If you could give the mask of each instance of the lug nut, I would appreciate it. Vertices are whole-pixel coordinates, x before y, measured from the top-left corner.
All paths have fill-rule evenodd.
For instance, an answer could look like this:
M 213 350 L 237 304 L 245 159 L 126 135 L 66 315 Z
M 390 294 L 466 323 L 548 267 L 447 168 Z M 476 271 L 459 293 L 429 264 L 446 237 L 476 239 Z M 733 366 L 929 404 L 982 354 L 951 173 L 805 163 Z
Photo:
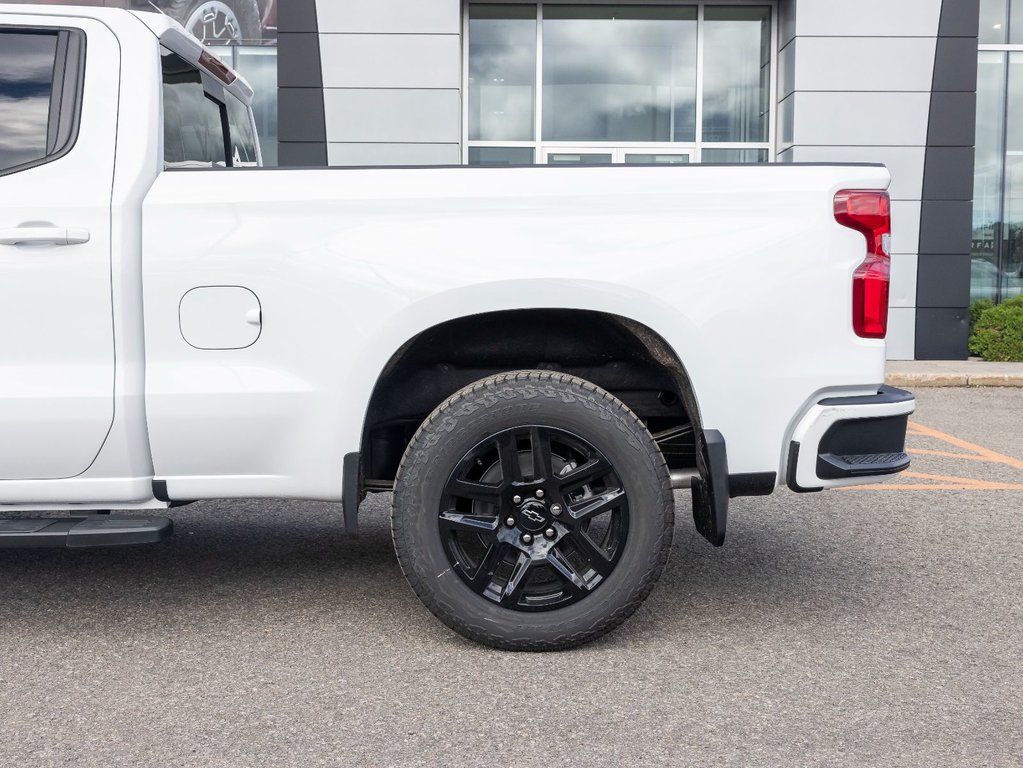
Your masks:
M 553 504 L 551 508 L 551 513 L 556 516 L 561 514 L 562 510 L 561 506 L 557 504 Z
M 533 539 L 532 535 L 528 533 L 524 533 L 522 536 L 522 542 L 527 545 L 532 543 Z
M 544 492 L 542 489 L 538 489 L 535 494 L 536 498 L 541 499 L 544 497 Z
M 512 498 L 513 504 L 517 504 L 521 503 L 522 499 L 520 495 L 514 495 Z
M 515 517 L 510 517 L 506 518 L 505 523 L 508 527 L 514 527 L 516 522 L 514 518 Z
M 555 529 L 551 528 L 547 528 L 544 532 L 544 536 L 549 539 L 555 538 L 556 534 Z

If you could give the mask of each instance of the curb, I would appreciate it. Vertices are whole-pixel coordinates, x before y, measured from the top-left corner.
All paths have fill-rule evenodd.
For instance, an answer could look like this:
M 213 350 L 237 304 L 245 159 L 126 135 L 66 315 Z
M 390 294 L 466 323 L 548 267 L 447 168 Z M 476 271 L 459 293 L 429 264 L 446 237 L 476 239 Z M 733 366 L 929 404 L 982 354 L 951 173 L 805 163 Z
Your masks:
M 890 373 L 885 376 L 885 383 L 890 386 L 914 388 L 991 387 L 1016 388 L 1023 388 L 1023 374 L 970 374 L 916 373 Z

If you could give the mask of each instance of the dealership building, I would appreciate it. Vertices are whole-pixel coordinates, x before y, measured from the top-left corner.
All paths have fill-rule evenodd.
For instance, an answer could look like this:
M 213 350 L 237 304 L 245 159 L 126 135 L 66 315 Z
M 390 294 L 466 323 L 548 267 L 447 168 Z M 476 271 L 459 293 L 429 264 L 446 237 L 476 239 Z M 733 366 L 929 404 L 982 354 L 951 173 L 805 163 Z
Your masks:
M 224 29 L 235 30 L 231 43 L 216 50 L 251 81 L 259 94 L 256 109 L 267 160 L 290 166 L 489 164 L 884 162 L 892 172 L 893 230 L 889 357 L 896 359 L 965 359 L 970 304 L 982 298 L 997 302 L 1021 293 L 1023 261 L 1023 172 L 1023 0 L 808 0 L 684 2 L 475 2 L 459 0 L 258 0 L 262 28 L 237 34 L 257 0 L 178 3 L 157 2 L 188 14 L 194 32 L 225 43 Z M 107 0 L 103 5 L 131 5 L 136 0 Z

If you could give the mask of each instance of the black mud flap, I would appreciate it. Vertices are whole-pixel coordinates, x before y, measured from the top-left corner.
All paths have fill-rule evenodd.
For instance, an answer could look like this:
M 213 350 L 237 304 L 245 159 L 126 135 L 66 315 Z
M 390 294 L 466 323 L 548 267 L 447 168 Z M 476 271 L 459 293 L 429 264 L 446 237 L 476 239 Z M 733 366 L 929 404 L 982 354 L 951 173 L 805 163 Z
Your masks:
M 697 468 L 700 474 L 692 483 L 693 517 L 698 532 L 714 546 L 719 547 L 723 545 L 725 539 L 729 498 L 729 478 L 725 440 L 718 430 L 705 430 L 702 434 L 702 445 L 697 454 Z

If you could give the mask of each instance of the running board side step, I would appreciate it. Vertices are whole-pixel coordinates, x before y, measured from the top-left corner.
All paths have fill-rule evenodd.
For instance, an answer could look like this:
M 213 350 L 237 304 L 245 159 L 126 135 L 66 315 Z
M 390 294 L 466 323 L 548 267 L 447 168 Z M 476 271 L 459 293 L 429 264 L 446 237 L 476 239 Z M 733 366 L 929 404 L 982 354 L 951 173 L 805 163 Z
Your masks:
M 169 537 L 173 530 L 172 520 L 164 517 L 136 517 L 101 515 L 74 517 L 6 519 L 0 520 L 0 549 L 25 548 L 81 548 L 149 544 L 157 543 Z

